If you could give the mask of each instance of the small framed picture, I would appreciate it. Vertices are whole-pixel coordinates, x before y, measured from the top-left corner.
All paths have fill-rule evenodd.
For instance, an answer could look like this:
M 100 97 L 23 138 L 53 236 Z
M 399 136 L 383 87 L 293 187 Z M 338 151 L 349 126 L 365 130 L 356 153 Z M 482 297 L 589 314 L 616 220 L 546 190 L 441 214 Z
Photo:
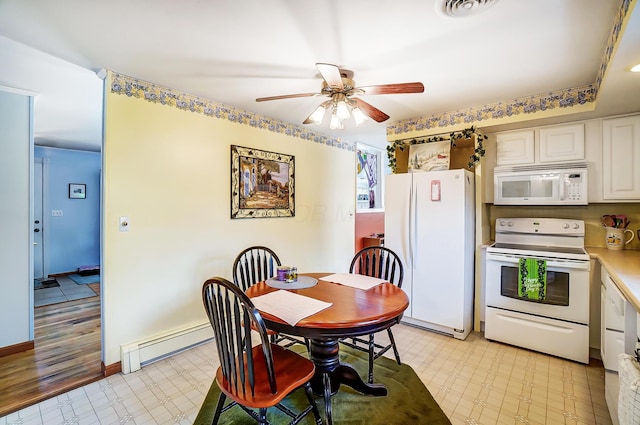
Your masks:
M 69 186 L 69 198 L 72 199 L 85 199 L 86 197 L 86 184 L 82 184 L 70 183 Z

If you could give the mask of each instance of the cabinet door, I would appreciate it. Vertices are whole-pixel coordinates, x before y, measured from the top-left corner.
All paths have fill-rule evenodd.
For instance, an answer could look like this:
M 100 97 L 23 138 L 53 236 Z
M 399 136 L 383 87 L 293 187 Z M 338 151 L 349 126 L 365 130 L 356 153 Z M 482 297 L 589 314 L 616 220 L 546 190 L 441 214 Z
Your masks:
M 613 119 L 603 120 L 603 200 L 631 200 L 636 201 L 640 200 L 640 115 Z
M 577 124 L 566 126 L 557 126 L 539 129 L 539 161 L 543 163 L 548 162 L 563 161 L 584 160 L 584 124 Z
M 496 160 L 497 165 L 530 164 L 534 163 L 535 158 L 534 151 L 534 130 L 500 133 L 497 134 L 497 155 Z
M 600 305 L 601 315 L 600 338 L 600 351 L 601 359 L 605 359 L 606 355 L 605 336 L 605 317 L 606 295 L 606 290 L 604 284 L 600 284 Z

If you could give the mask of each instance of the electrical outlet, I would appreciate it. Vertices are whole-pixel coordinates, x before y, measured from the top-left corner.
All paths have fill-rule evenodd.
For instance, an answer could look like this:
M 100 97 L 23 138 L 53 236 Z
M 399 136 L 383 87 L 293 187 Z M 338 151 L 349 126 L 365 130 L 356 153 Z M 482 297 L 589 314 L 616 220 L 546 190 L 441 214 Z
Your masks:
M 63 216 L 63 210 L 52 210 L 51 213 L 52 216 L 56 217 Z
M 121 216 L 119 219 L 119 231 L 122 232 L 127 232 L 129 229 L 130 224 L 129 221 L 128 217 L 124 216 Z

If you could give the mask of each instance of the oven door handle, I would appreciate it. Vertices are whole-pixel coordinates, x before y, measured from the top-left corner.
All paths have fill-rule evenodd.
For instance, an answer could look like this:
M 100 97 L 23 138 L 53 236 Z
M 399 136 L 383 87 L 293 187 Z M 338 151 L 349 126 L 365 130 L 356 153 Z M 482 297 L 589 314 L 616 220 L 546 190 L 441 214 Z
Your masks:
M 584 270 L 590 270 L 590 263 L 587 261 L 578 261 L 562 260 L 554 259 L 538 258 L 546 261 L 547 267 L 562 268 Z M 516 256 L 504 255 L 499 255 L 487 253 L 487 261 L 493 260 L 517 265 L 521 257 Z

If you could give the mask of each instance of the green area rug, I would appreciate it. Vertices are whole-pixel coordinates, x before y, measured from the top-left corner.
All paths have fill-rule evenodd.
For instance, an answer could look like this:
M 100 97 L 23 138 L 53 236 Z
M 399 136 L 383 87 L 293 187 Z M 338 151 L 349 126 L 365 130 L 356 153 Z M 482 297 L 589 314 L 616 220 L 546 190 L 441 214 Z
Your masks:
M 382 357 L 375 361 L 374 375 L 376 383 L 383 383 L 389 391 L 386 397 L 375 397 L 360 394 L 343 384 L 340 389 L 332 398 L 333 423 L 337 425 L 387 425 L 422 424 L 437 425 L 452 424 L 411 367 L 404 364 L 400 366 L 393 360 Z M 214 380 L 193 425 L 211 425 L 220 390 Z M 341 358 L 343 363 L 348 363 L 359 371 L 361 376 L 367 376 L 367 354 L 341 345 Z M 256 424 L 240 407 L 236 406 L 222 415 L 218 424 Z M 284 404 L 296 411 L 302 410 L 307 404 L 303 389 L 298 389 L 285 400 Z M 268 419 L 270 424 L 288 424 L 291 419 L 276 408 L 269 408 Z M 322 397 L 316 397 L 316 403 L 324 419 L 324 401 Z M 315 424 L 313 414 L 309 414 L 300 424 Z

